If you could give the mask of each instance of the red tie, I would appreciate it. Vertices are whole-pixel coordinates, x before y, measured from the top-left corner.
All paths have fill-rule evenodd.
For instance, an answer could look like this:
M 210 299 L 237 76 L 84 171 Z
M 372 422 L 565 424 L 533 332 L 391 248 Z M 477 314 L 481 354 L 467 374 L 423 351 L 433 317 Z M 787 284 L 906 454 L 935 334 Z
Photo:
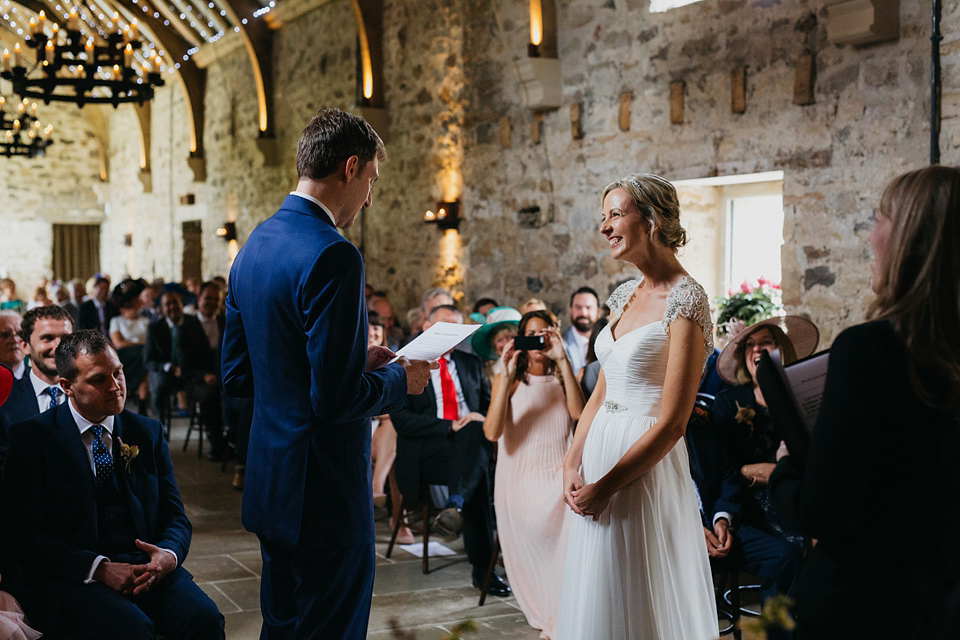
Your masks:
M 459 417 L 457 395 L 453 379 L 449 371 L 446 358 L 442 357 L 439 360 L 439 372 L 441 383 L 441 388 L 443 408 L 443 419 L 456 421 Z

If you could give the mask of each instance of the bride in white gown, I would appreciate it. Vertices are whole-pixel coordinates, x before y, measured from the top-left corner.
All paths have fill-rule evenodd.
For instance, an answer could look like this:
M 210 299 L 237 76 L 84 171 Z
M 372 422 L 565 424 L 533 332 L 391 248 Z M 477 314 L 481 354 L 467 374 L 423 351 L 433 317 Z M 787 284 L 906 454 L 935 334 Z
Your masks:
M 583 412 L 564 467 L 564 498 L 569 507 L 569 540 L 563 579 L 558 632 L 558 640 L 708 640 L 718 636 L 716 608 L 696 493 L 690 475 L 686 449 L 682 439 L 705 363 L 713 348 L 707 296 L 701 286 L 686 273 L 674 254 L 687 238 L 679 222 L 679 206 L 674 186 L 656 175 L 638 174 L 623 178 L 604 189 L 601 233 L 609 240 L 613 257 L 634 264 L 644 276 L 620 286 L 609 299 L 612 320 L 598 336 L 595 347 L 602 369 L 596 388 Z

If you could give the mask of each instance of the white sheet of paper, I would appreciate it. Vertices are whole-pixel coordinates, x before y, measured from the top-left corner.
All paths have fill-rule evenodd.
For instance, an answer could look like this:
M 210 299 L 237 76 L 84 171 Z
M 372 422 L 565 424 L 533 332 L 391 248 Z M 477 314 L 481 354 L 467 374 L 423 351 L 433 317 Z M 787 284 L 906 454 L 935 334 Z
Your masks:
M 457 555 L 455 551 L 435 541 L 431 540 L 428 544 L 428 556 L 433 557 L 450 556 Z M 423 546 L 422 542 L 414 542 L 416 543 L 405 545 L 397 545 L 403 550 L 417 557 L 423 557 Z
M 413 360 L 436 360 L 471 335 L 482 326 L 478 324 L 468 325 L 438 322 L 424 332 L 397 352 L 398 357 L 403 356 Z

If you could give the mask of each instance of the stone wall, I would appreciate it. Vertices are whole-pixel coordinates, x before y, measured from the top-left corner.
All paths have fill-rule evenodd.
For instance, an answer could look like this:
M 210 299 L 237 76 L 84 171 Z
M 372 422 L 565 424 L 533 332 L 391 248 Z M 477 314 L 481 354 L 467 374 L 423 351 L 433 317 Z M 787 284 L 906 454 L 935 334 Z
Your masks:
M 52 277 L 53 224 L 99 224 L 104 220 L 103 186 L 100 182 L 100 153 L 93 127 L 84 112 L 74 106 L 52 103 L 38 108 L 38 117 L 43 125 L 54 125 L 53 145 L 48 147 L 46 155 L 35 158 L 17 157 L 0 157 L 0 228 L 4 234 L 0 254 L 0 276 L 9 276 L 18 284 L 18 293 L 25 299 L 31 297 L 40 277 Z M 9 86 L 4 82 L 3 93 L 9 97 Z
M 544 114 L 542 142 L 532 142 L 533 112 L 527 108 L 517 65 L 527 54 L 527 3 L 480 0 L 385 0 L 384 73 L 389 120 L 388 157 L 374 192 L 374 204 L 346 235 L 365 250 L 369 282 L 388 291 L 399 313 L 415 304 L 423 288 L 440 283 L 452 286 L 467 304 L 485 294 L 512 305 L 535 294 L 564 314 L 569 291 L 586 283 L 604 294 L 635 273 L 632 267 L 613 261 L 598 229 L 601 189 L 611 180 L 629 172 L 650 171 L 675 180 L 776 170 L 784 171 L 785 244 L 782 251 L 784 301 L 789 311 L 808 313 L 822 328 L 825 345 L 844 327 L 861 320 L 869 300 L 870 255 L 866 240 L 881 188 L 895 174 L 927 164 L 929 129 L 929 2 L 901 0 L 901 38 L 862 48 L 827 44 L 825 0 L 707 0 L 661 13 L 648 13 L 648 0 L 558 0 L 558 50 L 562 73 L 563 106 Z M 233 49 L 208 66 L 205 134 L 207 181 L 196 183 L 187 164 L 188 142 L 183 96 L 175 81 L 159 92 L 152 108 L 151 193 L 145 193 L 139 177 L 139 142 L 132 110 L 121 108 L 110 117 L 110 178 L 106 203 L 96 204 L 94 159 L 86 181 L 72 177 L 91 205 L 58 207 L 103 217 L 103 264 L 114 274 L 179 277 L 181 255 L 180 224 L 187 219 L 202 221 L 204 276 L 226 272 L 232 254 L 214 232 L 225 220 L 235 220 L 241 242 L 258 222 L 269 216 L 296 182 L 293 160 L 296 139 L 310 115 L 320 106 L 353 107 L 355 91 L 356 30 L 348 1 L 332 0 L 282 25 L 274 42 L 278 167 L 267 167 L 257 145 L 257 104 L 245 49 Z M 945 8 L 943 162 L 960 163 L 960 3 Z M 442 233 L 421 220 L 440 198 L 460 196 L 464 221 L 459 231 Z M 815 104 L 792 104 L 795 65 L 807 49 L 816 54 Z M 742 115 L 730 112 L 730 73 L 737 66 L 747 67 L 747 109 Z M 670 82 L 685 82 L 685 123 L 669 123 Z M 632 91 L 630 131 L 617 126 L 621 92 Z M 570 104 L 582 105 L 583 139 L 572 139 Z M 709 235 L 710 225 L 691 202 L 691 227 Z M 682 257 L 694 271 L 711 259 L 690 249 Z M 194 205 L 178 204 L 186 193 L 195 195 Z M 133 233 L 133 248 L 122 246 L 125 233 Z M 14 224 L 30 225 L 31 212 Z

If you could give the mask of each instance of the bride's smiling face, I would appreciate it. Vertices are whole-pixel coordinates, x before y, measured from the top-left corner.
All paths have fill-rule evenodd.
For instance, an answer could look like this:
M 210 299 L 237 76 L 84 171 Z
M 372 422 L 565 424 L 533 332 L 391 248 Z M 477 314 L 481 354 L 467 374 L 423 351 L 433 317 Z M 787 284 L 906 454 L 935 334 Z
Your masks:
M 649 223 L 644 221 L 638 208 L 626 190 L 619 188 L 614 188 L 603 198 L 600 232 L 609 242 L 613 259 L 628 260 L 628 254 L 635 253 L 638 248 L 643 247 L 649 239 Z

